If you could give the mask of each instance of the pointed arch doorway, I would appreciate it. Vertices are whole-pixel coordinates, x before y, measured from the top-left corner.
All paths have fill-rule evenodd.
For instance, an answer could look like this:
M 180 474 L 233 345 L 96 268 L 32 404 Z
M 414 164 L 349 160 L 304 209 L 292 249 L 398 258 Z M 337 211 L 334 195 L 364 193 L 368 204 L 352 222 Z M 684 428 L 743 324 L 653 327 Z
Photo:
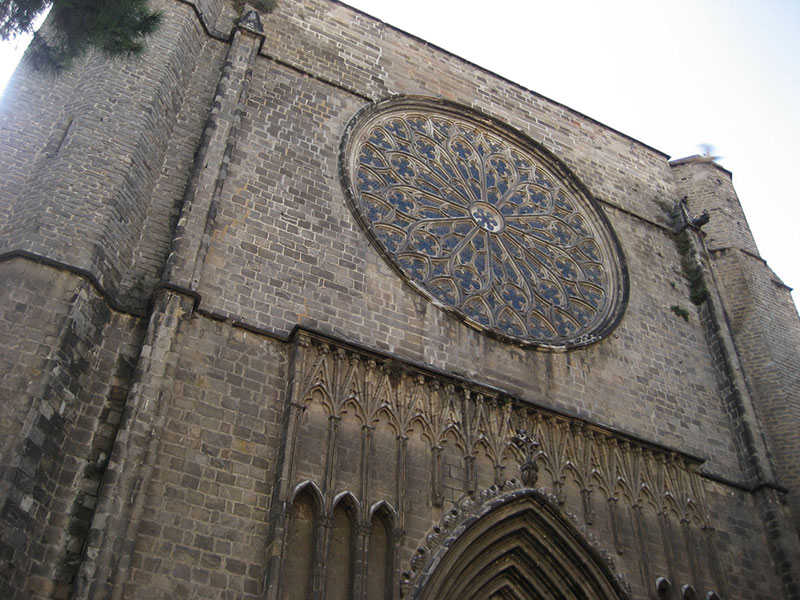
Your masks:
M 522 490 L 503 498 L 499 498 L 454 530 L 422 572 L 412 596 L 416 600 L 629 600 L 628 596 L 620 582 L 572 523 L 540 493 L 534 490 Z

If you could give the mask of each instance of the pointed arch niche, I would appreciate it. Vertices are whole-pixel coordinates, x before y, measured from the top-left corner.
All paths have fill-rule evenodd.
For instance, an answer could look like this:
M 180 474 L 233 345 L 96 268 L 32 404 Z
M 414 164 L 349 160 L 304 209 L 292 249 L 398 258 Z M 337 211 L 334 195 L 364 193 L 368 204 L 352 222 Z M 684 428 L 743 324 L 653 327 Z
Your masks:
M 416 600 L 453 600 L 467 598 L 475 600 L 562 599 L 622 600 L 629 598 L 620 582 L 573 524 L 538 491 L 525 489 L 492 502 L 476 515 L 454 529 L 423 570 L 411 595 Z

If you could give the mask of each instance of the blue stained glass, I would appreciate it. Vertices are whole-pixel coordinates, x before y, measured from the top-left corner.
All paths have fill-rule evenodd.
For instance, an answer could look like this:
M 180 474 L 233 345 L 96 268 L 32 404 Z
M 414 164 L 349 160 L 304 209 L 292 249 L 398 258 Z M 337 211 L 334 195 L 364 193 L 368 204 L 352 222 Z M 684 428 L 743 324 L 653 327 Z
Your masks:
M 447 181 L 448 177 L 449 177 L 448 173 L 439 166 L 434 164 L 435 165 L 430 165 L 432 172 L 438 177 L 442 180 Z
M 358 175 L 358 190 L 368 192 L 380 189 L 382 185 L 380 181 L 369 173 L 365 171 L 361 170 Z
M 372 134 L 368 141 L 374 145 L 378 146 L 385 149 L 391 149 L 391 144 L 387 136 L 379 129 L 375 129 Z
M 434 295 L 441 300 L 450 305 L 454 305 L 456 303 L 456 299 L 455 295 L 449 285 L 438 283 L 433 283 L 430 288 Z
M 490 246 L 492 253 L 493 258 L 499 262 L 505 258 L 505 254 L 494 236 L 490 236 Z
M 417 187 L 421 190 L 432 194 L 436 194 L 438 191 L 438 189 L 430 184 L 431 183 L 423 182 L 418 182 Z
M 451 251 L 458 245 L 461 240 L 455 236 L 449 236 L 444 239 L 442 244 L 445 251 Z
M 493 261 L 492 266 L 492 270 L 494 275 L 496 279 L 501 281 L 504 279 L 505 273 L 504 269 L 503 269 L 501 264 Z
M 566 278 L 571 279 L 577 277 L 577 272 L 574 268 L 573 264 L 566 260 L 562 259 L 560 260 L 556 260 L 556 266 L 559 270 L 562 276 Z
M 451 149 L 457 156 L 463 160 L 471 156 L 472 152 L 467 146 L 460 142 L 456 142 L 451 145 Z
M 519 283 L 519 279 L 517 273 L 510 263 L 506 263 L 504 267 L 506 275 L 507 280 L 515 284 Z
M 414 196 L 414 200 L 418 205 L 431 208 L 436 208 L 440 207 L 441 203 L 439 199 L 432 198 L 424 195 Z
M 537 171 L 535 179 L 536 183 L 544 187 L 551 188 L 551 189 L 555 186 L 547 179 L 543 175 L 540 171 Z
M 602 272 L 599 267 L 593 265 L 589 265 L 584 268 L 584 272 L 587 278 L 592 282 L 598 285 L 602 284 Z
M 427 132 L 426 127 L 427 119 L 422 117 L 408 117 L 408 122 L 416 132 L 425 134 Z
M 474 225 L 468 222 L 464 221 L 459 221 L 455 223 L 454 232 L 463 235 L 470 233 L 474 229 Z
M 527 304 L 527 300 L 523 294 L 521 294 L 519 290 L 513 287 L 508 287 L 504 290 L 503 295 L 504 299 L 508 301 L 511 305 L 511 306 L 517 310 L 522 310 Z
M 572 191 L 575 186 L 558 186 L 559 177 L 540 151 L 531 151 L 480 123 L 434 108 L 426 115 L 416 108 L 413 115 L 393 109 L 368 119 L 352 156 L 355 175 L 353 210 L 361 211 L 361 222 L 374 231 L 374 240 L 417 286 L 462 314 L 473 323 L 526 342 L 581 343 L 620 311 L 609 288 L 619 270 L 609 269 L 605 257 L 617 258 L 589 201 Z
M 449 205 L 445 207 L 445 214 L 450 217 L 465 217 L 466 213 L 462 210 L 458 208 Z
M 575 318 L 576 318 L 581 325 L 584 325 L 590 321 L 592 314 L 582 306 L 577 303 L 570 303 L 570 314 Z
M 491 231 L 499 224 L 496 218 L 486 210 L 478 209 L 474 211 L 473 215 L 478 225 L 483 227 Z
M 464 204 L 465 200 L 469 198 L 469 195 L 465 187 L 456 182 L 453 186 L 453 190 L 459 194 L 459 196 L 453 196 L 451 200 L 457 203 Z
M 384 207 L 379 205 L 373 202 L 366 196 L 364 196 L 362 202 L 362 208 L 366 210 L 367 215 L 371 221 L 376 221 L 381 219 L 389 211 Z
M 591 306 L 595 308 L 599 308 L 602 298 L 601 294 L 597 291 L 593 289 L 583 285 L 582 291 L 583 290 L 584 297 Z
M 403 192 L 397 191 L 388 196 L 387 200 L 388 199 L 391 204 L 397 208 L 397 210 L 404 212 L 409 212 L 414 208 L 414 203 L 407 198 Z
M 435 119 L 432 119 L 431 122 L 435 130 L 442 134 L 444 136 L 449 137 L 452 132 L 452 125 L 448 122 Z
M 455 278 L 460 284 L 463 289 L 468 292 L 479 289 L 480 283 L 475 279 L 475 275 L 470 269 L 463 269 L 456 270 L 454 274 Z
M 399 243 L 398 236 L 390 234 L 390 233 L 384 230 L 378 230 L 376 234 L 381 241 L 388 250 L 395 252 Z
M 568 335 L 576 330 L 575 324 L 563 317 L 560 313 L 556 312 L 554 317 L 555 325 L 559 335 L 564 336 Z
M 562 208 L 568 212 L 572 212 L 574 210 L 572 204 L 567 201 L 561 193 L 557 193 L 555 201 L 556 205 Z
M 414 170 L 412 169 L 408 160 L 404 158 L 396 158 L 392 160 L 392 166 L 395 167 L 397 174 L 404 177 L 409 177 L 414 175 Z
M 504 160 L 495 158 L 490 163 L 492 167 L 496 170 L 498 174 L 502 176 L 510 173 L 508 166 Z
M 362 164 L 375 166 L 380 167 L 386 166 L 385 165 L 372 150 L 369 146 L 365 146 L 362 150 L 359 160 Z
M 426 158 L 431 159 L 435 158 L 436 154 L 434 146 L 426 141 L 422 139 L 416 139 L 416 147 L 417 153 Z
M 464 309 L 467 314 L 480 323 L 484 325 L 488 325 L 490 321 L 488 317 L 485 312 L 485 309 L 481 305 L 475 302 L 465 305 Z
M 579 217 L 575 216 L 570 221 L 570 225 L 572 226 L 573 230 L 581 234 L 581 236 L 586 236 L 590 235 L 589 231 L 585 228 L 583 220 Z
M 429 256 L 436 256 L 438 253 L 437 243 L 432 237 L 419 235 L 414 238 L 414 248 L 419 251 Z
M 385 127 L 387 131 L 397 137 L 405 140 L 408 136 L 405 127 L 402 121 L 398 120 L 389 122 Z
M 530 196 L 531 202 L 536 206 L 542 208 L 546 207 L 548 204 L 548 200 L 546 195 L 540 192 L 534 191 Z
M 587 241 L 581 244 L 580 248 L 585 255 L 590 259 L 594 261 L 600 261 L 598 253 L 597 248 L 592 242 Z
M 472 179 L 474 180 L 470 180 L 470 188 L 473 194 L 473 198 L 480 198 L 482 194 L 482 189 L 476 180 Z

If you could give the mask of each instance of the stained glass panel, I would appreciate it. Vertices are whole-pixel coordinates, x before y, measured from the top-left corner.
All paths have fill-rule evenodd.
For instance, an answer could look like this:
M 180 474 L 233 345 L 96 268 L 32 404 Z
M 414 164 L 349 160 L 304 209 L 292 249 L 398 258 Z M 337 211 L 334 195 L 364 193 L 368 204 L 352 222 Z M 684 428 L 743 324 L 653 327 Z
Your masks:
M 474 327 L 521 343 L 553 347 L 576 346 L 591 343 L 610 330 L 619 318 L 627 295 L 624 268 L 613 232 L 595 202 L 584 193 L 572 175 L 543 149 L 515 132 L 467 110 L 447 104 L 408 99 L 384 102 L 356 117 L 343 144 L 342 172 L 352 210 L 382 254 L 419 292 Z

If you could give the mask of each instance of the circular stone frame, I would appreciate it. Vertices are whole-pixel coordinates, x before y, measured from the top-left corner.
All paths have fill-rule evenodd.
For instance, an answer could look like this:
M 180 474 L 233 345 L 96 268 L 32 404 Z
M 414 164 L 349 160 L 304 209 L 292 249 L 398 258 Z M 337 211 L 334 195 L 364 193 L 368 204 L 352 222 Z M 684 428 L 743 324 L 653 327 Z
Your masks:
M 562 350 L 590 345 L 608 335 L 620 321 L 628 299 L 628 273 L 620 244 L 604 212 L 578 178 L 559 160 L 537 142 L 496 119 L 451 102 L 401 95 L 366 106 L 355 115 L 345 130 L 340 149 L 340 177 L 350 209 L 376 249 L 396 272 L 418 293 L 473 328 L 504 341 L 544 350 Z

